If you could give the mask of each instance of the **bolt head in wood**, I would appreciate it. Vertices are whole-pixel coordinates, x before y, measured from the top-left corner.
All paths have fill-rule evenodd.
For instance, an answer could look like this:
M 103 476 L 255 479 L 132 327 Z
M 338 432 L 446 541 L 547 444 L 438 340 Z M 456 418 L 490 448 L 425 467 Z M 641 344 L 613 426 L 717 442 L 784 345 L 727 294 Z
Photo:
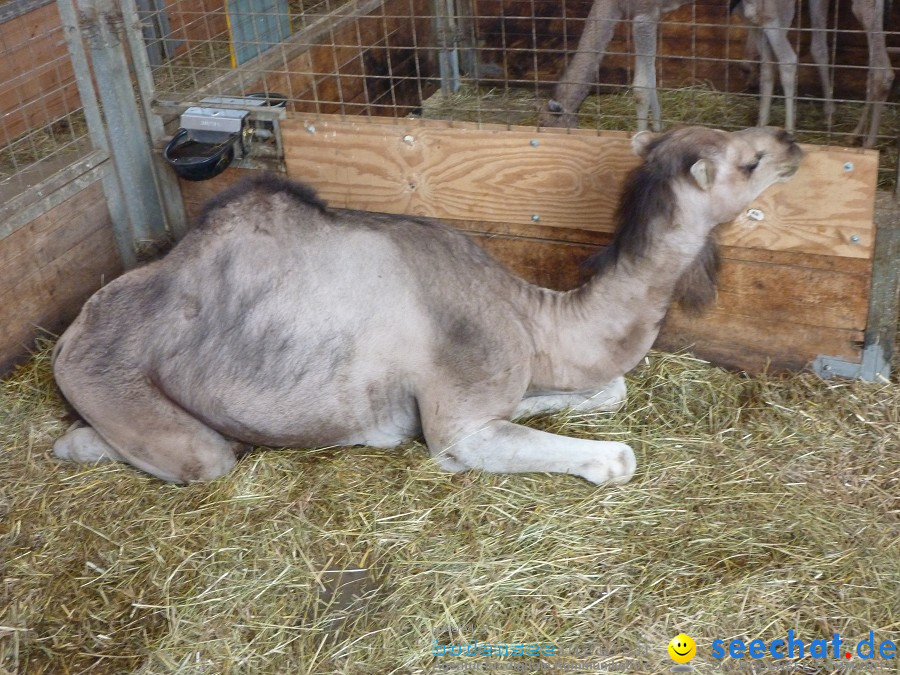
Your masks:
M 759 209 L 753 208 L 747 211 L 746 215 L 750 220 L 757 221 L 762 221 L 765 219 L 765 215 L 763 211 Z

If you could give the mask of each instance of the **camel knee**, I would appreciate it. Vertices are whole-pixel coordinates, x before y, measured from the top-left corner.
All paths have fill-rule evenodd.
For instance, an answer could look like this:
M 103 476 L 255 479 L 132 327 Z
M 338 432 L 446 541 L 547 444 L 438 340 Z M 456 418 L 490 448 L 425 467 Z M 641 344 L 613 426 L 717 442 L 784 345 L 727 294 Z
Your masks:
M 546 127 L 558 127 L 562 128 L 577 127 L 578 121 L 576 114 L 566 109 L 561 103 L 554 99 L 550 99 L 542 107 L 539 114 L 539 126 Z
M 625 402 L 627 397 L 627 389 L 624 377 L 621 376 L 616 378 L 605 387 L 585 402 L 584 407 L 590 410 L 611 412 L 620 409 Z
M 238 449 L 245 447 L 240 444 L 232 443 L 223 438 L 215 441 L 192 439 L 185 439 L 169 444 L 161 444 L 153 448 L 154 453 L 141 459 L 129 458 L 130 463 L 167 482 L 180 483 L 205 482 L 213 480 L 229 473 L 237 462 Z
M 451 449 L 433 450 L 429 447 L 432 458 L 439 468 L 447 472 L 456 473 L 470 469 L 471 467 L 461 462 L 455 453 Z

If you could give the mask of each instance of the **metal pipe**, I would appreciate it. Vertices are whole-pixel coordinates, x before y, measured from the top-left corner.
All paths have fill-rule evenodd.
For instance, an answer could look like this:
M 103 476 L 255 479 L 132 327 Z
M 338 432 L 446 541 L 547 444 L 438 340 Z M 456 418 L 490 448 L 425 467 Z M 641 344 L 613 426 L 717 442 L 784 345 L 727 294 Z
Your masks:
M 105 159 L 110 156 L 109 143 L 97 100 L 90 69 L 82 40 L 82 35 L 73 0 L 58 0 L 57 4 L 82 106 L 91 140 L 95 148 L 103 153 Z M 135 238 L 129 213 L 126 209 L 120 183 L 115 173 L 110 171 L 102 174 L 104 191 L 114 230 L 113 234 L 123 267 L 127 269 L 135 266 L 137 262 L 134 248 Z
M 127 195 L 123 202 L 131 224 L 131 234 L 135 245 L 142 240 L 155 240 L 165 236 L 165 216 L 157 192 L 149 141 L 138 107 L 130 76 L 128 61 L 122 44 L 123 16 L 114 0 L 76 0 L 80 30 L 89 47 L 95 77 L 98 82 L 103 83 L 99 93 L 106 121 L 107 136 L 123 196 Z

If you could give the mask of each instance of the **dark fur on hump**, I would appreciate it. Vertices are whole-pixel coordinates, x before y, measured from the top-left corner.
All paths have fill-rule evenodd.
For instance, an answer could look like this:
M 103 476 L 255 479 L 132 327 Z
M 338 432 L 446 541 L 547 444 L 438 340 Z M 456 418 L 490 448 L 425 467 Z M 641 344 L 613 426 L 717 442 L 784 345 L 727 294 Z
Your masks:
M 614 267 L 623 256 L 637 261 L 645 255 L 652 244 L 655 228 L 669 225 L 674 217 L 675 200 L 673 186 L 677 180 L 691 180 L 690 169 L 700 159 L 700 155 L 693 146 L 684 146 L 676 152 L 670 151 L 654 156 L 657 148 L 671 138 L 671 132 L 654 139 L 647 145 L 645 156 L 650 159 L 631 171 L 628 175 L 616 215 L 616 229 L 611 245 L 584 261 L 583 270 L 596 276 Z M 676 284 L 672 299 L 690 314 L 699 314 L 715 300 L 717 279 L 720 263 L 719 250 L 714 238 L 710 236 L 700 253 Z
M 283 194 L 305 205 L 310 206 L 323 213 L 327 212 L 327 203 L 321 199 L 313 188 L 303 183 L 291 180 L 273 173 L 265 173 L 260 175 L 244 178 L 236 182 L 206 202 L 203 207 L 198 217 L 197 224 L 201 227 L 206 224 L 211 214 L 219 209 L 228 205 L 251 194 L 266 196 L 276 194 Z

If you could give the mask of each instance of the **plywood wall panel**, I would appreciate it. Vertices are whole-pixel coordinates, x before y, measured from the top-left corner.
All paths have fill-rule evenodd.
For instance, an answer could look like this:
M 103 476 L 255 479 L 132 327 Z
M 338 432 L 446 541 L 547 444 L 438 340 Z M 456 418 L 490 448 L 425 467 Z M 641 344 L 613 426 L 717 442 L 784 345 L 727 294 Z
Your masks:
M 0 268 L 4 269 L 3 283 L 0 287 L 0 373 L 5 372 L 14 364 L 26 357 L 36 336 L 45 331 L 57 333 L 65 328 L 79 312 L 84 301 L 105 283 L 121 273 L 122 268 L 113 236 L 112 225 L 101 184 L 97 182 L 0 241 Z

